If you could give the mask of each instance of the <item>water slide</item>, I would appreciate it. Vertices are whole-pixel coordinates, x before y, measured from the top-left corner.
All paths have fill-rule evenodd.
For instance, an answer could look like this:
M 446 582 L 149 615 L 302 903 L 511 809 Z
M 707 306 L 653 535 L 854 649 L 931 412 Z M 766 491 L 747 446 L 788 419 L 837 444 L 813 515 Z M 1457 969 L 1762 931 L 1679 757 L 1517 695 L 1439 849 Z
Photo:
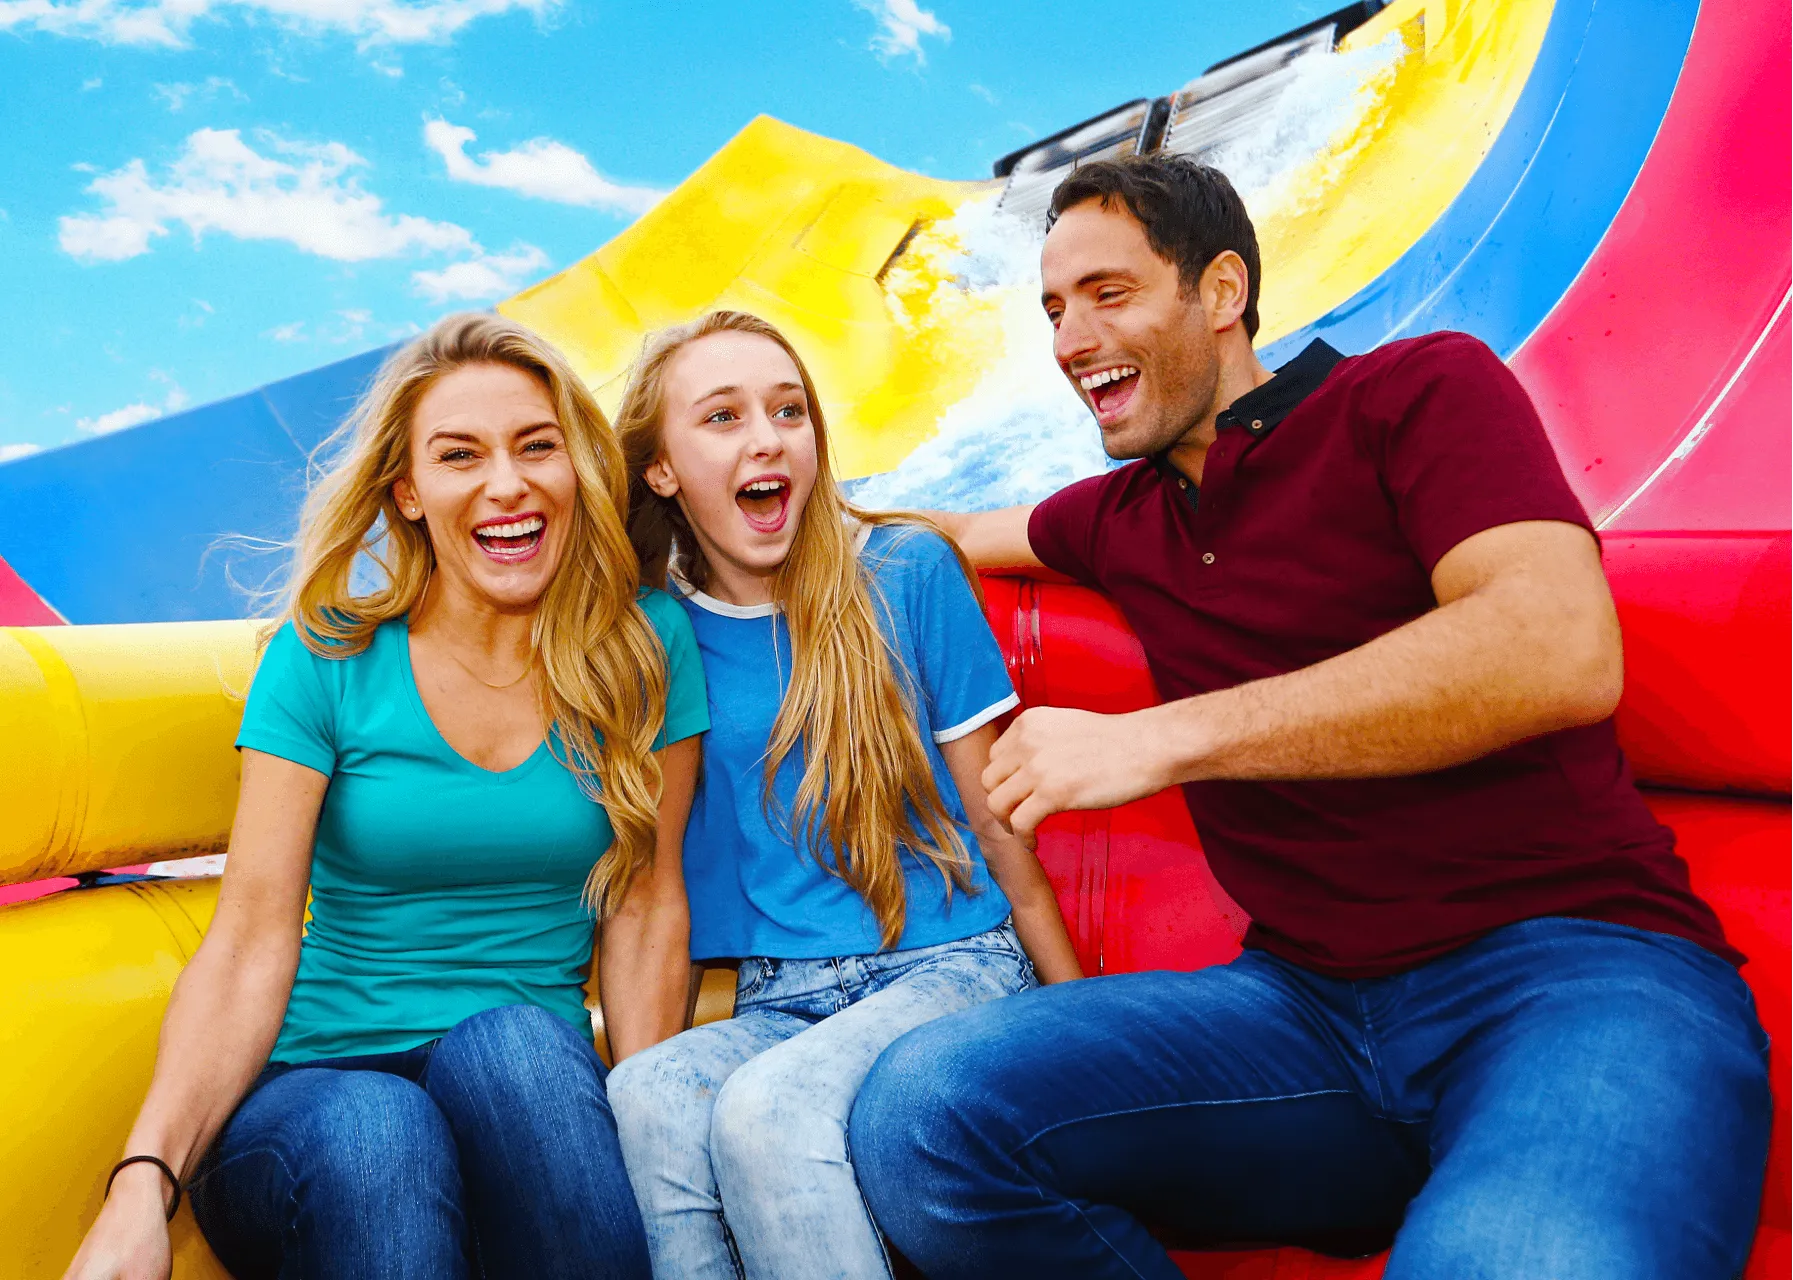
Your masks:
M 1764 0 L 1370 0 L 1174 86 L 1141 85 L 1139 98 L 996 162 L 994 178 L 950 183 L 901 171 L 851 147 L 761 117 L 628 230 L 568 270 L 498 305 L 558 343 L 609 408 L 643 332 L 720 304 L 761 312 L 791 333 L 811 362 L 835 429 L 839 465 L 863 503 L 974 508 L 1032 500 L 1105 465 L 1089 420 L 1050 362 L 1034 272 L 1043 201 L 1068 166 L 1094 156 L 1177 150 L 1225 167 L 1251 204 L 1264 252 L 1262 351 L 1272 367 L 1317 334 L 1347 353 L 1440 327 L 1473 332 L 1505 357 L 1533 395 L 1572 484 L 1599 525 L 1628 649 L 1620 734 L 1635 769 L 1740 947 L 1776 1048 L 1776 1097 L 1788 1090 L 1789 503 L 1789 19 L 1784 6 Z M 226 401 L 0 466 L 0 787 L 0 895 L 36 898 L 0 913 L 0 1221 L 33 1223 L 28 1243 L 0 1245 L 0 1279 L 60 1273 L 146 1083 L 161 1004 L 210 917 L 215 879 L 147 879 L 46 894 L 107 869 L 166 871 L 223 849 L 237 780 L 230 741 L 252 665 L 253 587 L 269 586 L 293 526 L 310 453 L 340 420 L 386 352 L 376 350 Z M 1108 813 L 1061 816 L 1042 847 L 1086 966 L 1101 971 L 1216 962 L 1235 952 L 1243 919 L 1207 871 L 1182 805 L 1169 795 Z M 1155 699 L 1135 641 L 1105 600 L 1059 583 L 989 579 L 988 609 L 1025 701 L 1116 710 Z M 1239 1279 L 1379 1275 L 1380 1262 L 1338 1263 L 1286 1250 L 1178 1255 L 1188 1274 Z M 1753 1277 L 1789 1269 L 1786 1112 L 1782 1107 Z M 177 1276 L 221 1275 L 183 1213 Z

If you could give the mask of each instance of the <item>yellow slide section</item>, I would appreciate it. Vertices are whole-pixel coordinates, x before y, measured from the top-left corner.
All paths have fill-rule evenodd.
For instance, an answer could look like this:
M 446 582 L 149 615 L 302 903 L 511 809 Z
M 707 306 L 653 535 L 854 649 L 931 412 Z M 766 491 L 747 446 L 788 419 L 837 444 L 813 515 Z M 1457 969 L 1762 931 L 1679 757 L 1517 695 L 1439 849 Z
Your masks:
M 499 305 L 499 311 L 544 333 L 560 346 L 609 411 L 620 401 L 623 375 L 646 333 L 719 307 L 752 311 L 777 324 L 799 344 L 831 421 L 837 460 L 848 478 L 892 469 L 932 430 L 943 408 L 970 392 L 980 369 L 1001 350 L 995 312 L 955 307 L 950 327 L 930 317 L 928 293 L 950 282 L 905 271 L 894 289 L 887 269 L 914 231 L 951 213 L 965 198 L 993 185 L 932 180 L 895 168 L 857 149 L 760 116 L 642 219 L 574 267 Z M 913 304 L 917 322 L 904 321 L 906 301 Z

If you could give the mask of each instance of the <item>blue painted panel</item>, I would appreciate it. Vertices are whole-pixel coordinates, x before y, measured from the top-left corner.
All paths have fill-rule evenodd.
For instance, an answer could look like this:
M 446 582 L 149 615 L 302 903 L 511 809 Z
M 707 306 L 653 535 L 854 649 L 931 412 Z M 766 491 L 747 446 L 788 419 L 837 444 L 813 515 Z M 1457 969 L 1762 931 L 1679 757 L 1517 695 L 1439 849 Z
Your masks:
M 244 617 L 256 603 L 244 587 L 263 585 L 286 564 L 284 555 L 245 548 L 233 535 L 279 542 L 292 538 L 303 493 L 305 456 L 345 415 L 388 349 L 353 357 L 265 388 L 121 432 L 25 458 L 0 467 L 0 557 L 71 623 L 103 623 Z
M 1499 138 L 1464 190 L 1428 232 L 1382 276 L 1328 315 L 1267 347 L 1260 355 L 1271 368 L 1291 357 L 1317 335 L 1345 352 L 1363 352 L 1391 339 L 1444 328 L 1472 333 L 1509 357 L 1564 294 L 1598 245 L 1636 179 L 1671 99 L 1698 12 L 1698 0 L 1558 0 L 1532 72 Z

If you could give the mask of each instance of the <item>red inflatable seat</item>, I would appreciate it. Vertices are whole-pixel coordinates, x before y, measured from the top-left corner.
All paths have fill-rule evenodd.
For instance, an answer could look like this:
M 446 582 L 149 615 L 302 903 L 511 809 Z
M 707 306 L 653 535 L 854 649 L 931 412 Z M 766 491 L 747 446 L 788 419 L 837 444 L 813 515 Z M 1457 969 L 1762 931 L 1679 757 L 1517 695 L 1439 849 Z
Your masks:
M 1226 961 L 1238 953 L 1247 918 L 1212 877 L 1180 795 L 1173 789 L 1117 809 L 1060 815 L 1041 826 L 1039 851 L 1086 971 L 1092 974 L 1163 968 L 1187 970 Z M 1676 831 L 1697 890 L 1716 908 L 1732 941 L 1752 958 L 1745 970 L 1773 1044 L 1772 1081 L 1778 1107 L 1760 1227 L 1746 1278 L 1784 1280 L 1793 1266 L 1789 1216 L 1788 1060 L 1789 1000 L 1789 809 L 1783 800 L 1652 791 L 1647 797 L 1658 816 Z M 1158 701 L 1139 643 L 1110 601 L 1082 587 L 988 574 L 983 579 L 986 612 L 1006 657 L 1023 706 L 1050 705 L 1113 713 L 1141 708 Z M 1203 1280 L 1363 1280 L 1382 1275 L 1385 1257 L 1339 1261 L 1296 1248 L 1174 1253 L 1185 1275 Z M 1681 587 L 1710 602 L 1708 614 L 1752 632 L 1785 625 L 1785 611 L 1739 609 L 1735 572 L 1701 586 L 1684 576 Z M 1634 717 L 1652 728 L 1643 741 L 1672 745 L 1675 712 L 1657 708 L 1690 705 L 1670 692 Z M 1640 587 L 1621 619 L 1660 629 L 1673 625 L 1639 601 Z M 1754 769 L 1765 759 L 1766 735 L 1732 755 Z M 1770 713 L 1785 722 L 1786 648 L 1779 657 L 1781 691 Z M 1747 690 L 1732 696 L 1723 676 L 1712 676 L 1733 706 L 1747 712 Z M 1649 650 L 1627 633 L 1628 656 L 1634 664 Z M 1764 554 L 1786 556 L 1784 537 Z M 1681 554 L 1666 545 L 1649 551 Z M 1671 762 L 1684 755 L 1664 748 Z

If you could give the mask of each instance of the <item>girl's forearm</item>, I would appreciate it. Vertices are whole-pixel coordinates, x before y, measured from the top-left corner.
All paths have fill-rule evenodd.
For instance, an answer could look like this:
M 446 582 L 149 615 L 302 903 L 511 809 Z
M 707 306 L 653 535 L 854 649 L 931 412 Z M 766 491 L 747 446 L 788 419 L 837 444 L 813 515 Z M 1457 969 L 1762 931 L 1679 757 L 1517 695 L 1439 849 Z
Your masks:
M 1051 884 L 1036 856 L 1005 831 L 998 828 L 979 837 L 990 872 L 1010 902 L 1015 929 L 1041 983 L 1049 985 L 1085 976 L 1067 932 Z

